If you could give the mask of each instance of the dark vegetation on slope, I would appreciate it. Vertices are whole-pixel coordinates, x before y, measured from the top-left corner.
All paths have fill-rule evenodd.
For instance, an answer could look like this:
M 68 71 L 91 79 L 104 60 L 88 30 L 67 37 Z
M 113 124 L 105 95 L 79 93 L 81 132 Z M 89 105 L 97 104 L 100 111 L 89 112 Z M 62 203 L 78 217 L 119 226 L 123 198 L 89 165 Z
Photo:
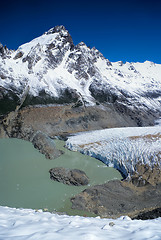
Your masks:
M 60 91 L 59 96 L 60 97 L 54 97 L 50 95 L 43 90 L 39 92 L 39 95 L 35 97 L 30 94 L 28 94 L 24 102 L 23 106 L 33 105 L 37 105 L 42 104 L 42 105 L 53 104 L 59 104 L 76 103 L 77 101 L 79 96 L 78 95 L 73 89 L 66 88 L 66 89 Z
M 11 90 L 7 90 L 2 87 L 0 87 L 0 115 L 6 114 L 12 111 L 14 111 L 16 107 L 19 103 L 19 99 L 17 95 Z

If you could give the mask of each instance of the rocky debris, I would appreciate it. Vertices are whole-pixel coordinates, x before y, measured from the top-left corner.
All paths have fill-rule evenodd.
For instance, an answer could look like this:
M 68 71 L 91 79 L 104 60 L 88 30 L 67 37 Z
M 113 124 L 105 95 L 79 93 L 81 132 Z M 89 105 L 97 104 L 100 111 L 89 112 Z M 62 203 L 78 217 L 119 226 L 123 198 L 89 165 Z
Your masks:
M 4 128 L 0 131 L 0 138 L 5 134 L 1 134 L 4 130 L 9 137 L 20 138 L 32 142 L 33 138 L 37 132 L 42 132 L 53 139 L 53 136 L 66 135 L 81 131 L 86 131 L 102 129 L 112 127 L 137 126 L 134 121 L 126 116 L 122 116 L 109 107 L 105 106 L 103 107 L 98 105 L 94 106 L 81 106 L 79 107 L 75 105 L 71 104 L 66 104 L 62 105 L 43 105 L 24 107 L 18 110 L 18 112 L 13 114 L 12 112 L 4 117 L 2 115 L 2 120 Z M 71 94 L 76 100 L 77 96 L 76 93 L 72 92 Z M 4 112 L 6 112 L 8 107 L 7 100 L 6 102 L 6 108 Z M 65 97 L 70 96 L 70 93 L 68 92 Z M 15 110 L 18 105 L 16 105 L 12 108 Z M 21 102 L 17 100 L 17 104 Z M 0 94 L 3 94 L 3 90 Z M 39 150 L 42 147 L 38 147 Z M 2 106 L 5 107 L 5 105 Z
M 137 126 L 134 121 L 131 121 L 131 119 L 125 116 L 120 116 L 117 112 L 113 112 L 112 109 L 105 107 L 103 108 L 99 106 L 86 106 L 86 108 L 82 107 L 73 107 L 73 104 L 68 105 L 63 105 L 47 106 L 27 107 L 21 110 L 20 109 L 21 121 L 22 124 L 21 133 L 22 131 L 24 136 L 26 129 L 31 128 L 35 131 L 41 131 L 52 137 L 52 136 L 65 134 L 66 133 L 70 134 L 71 133 L 82 131 L 86 131 L 102 129 L 112 127 L 122 127 Z
M 17 106 L 15 111 L 10 112 L 9 114 L 4 117 L 0 123 L 0 138 L 7 137 L 24 139 L 25 140 L 32 142 L 32 143 L 36 149 L 37 149 L 49 159 L 54 159 L 58 157 L 62 154 L 63 154 L 63 151 L 56 149 L 56 147 L 53 140 L 47 135 L 39 130 L 40 131 L 36 131 L 36 129 L 33 129 L 31 125 L 22 127 L 23 121 L 22 117 L 19 111 L 16 111 L 18 106 Z
M 45 134 L 39 131 L 40 132 L 37 132 L 34 136 L 32 140 L 32 142 L 35 148 L 37 149 L 49 159 L 53 159 L 58 157 L 64 152 L 59 150 L 55 147 L 54 141 Z
M 56 167 L 58 168 L 53 168 L 49 170 L 50 176 L 51 179 L 56 181 L 64 183 L 64 184 L 77 186 L 86 185 L 89 183 L 89 179 L 85 173 L 84 171 L 77 169 L 71 169 L 60 167 Z
M 83 131 L 97 130 L 107 128 L 124 127 L 128 127 L 137 126 L 136 122 L 126 115 L 120 115 L 118 112 L 114 111 L 112 106 L 101 105 L 91 106 L 81 106 L 79 107 L 75 105 L 71 104 L 66 104 L 62 105 L 43 105 L 33 106 L 21 108 L 17 117 L 16 121 L 12 122 L 12 127 L 8 128 L 8 124 L 6 123 L 7 131 L 10 137 L 20 138 L 25 140 L 32 141 L 33 135 L 38 131 L 40 131 L 51 137 L 56 136 L 67 134 L 68 135 L 76 132 Z M 155 119 L 150 119 L 150 115 L 149 117 L 142 120 L 147 124 L 149 124 Z M 76 100 L 77 95 L 73 96 Z M 70 96 L 70 94 L 66 94 L 66 96 Z M 28 101 L 28 95 L 26 99 Z M 76 93 L 71 93 L 72 95 Z
M 140 187 L 145 186 L 149 184 L 152 184 L 150 185 L 154 186 L 159 183 L 161 183 L 161 170 L 159 166 L 155 165 L 152 167 L 146 164 L 139 164 L 139 163 L 135 166 L 136 172 L 131 176 L 130 180 L 135 186 Z
M 82 192 L 74 197 L 71 198 L 72 206 L 73 209 L 77 209 L 94 213 L 102 217 L 114 218 L 118 217 L 122 215 L 128 215 L 131 217 L 137 216 L 139 212 L 144 212 L 151 208 L 161 207 L 160 196 L 161 198 L 161 183 L 154 187 L 149 185 L 147 187 L 139 188 L 135 187 L 128 183 L 115 180 L 116 181 L 111 181 L 105 184 L 99 185 L 94 186 L 87 189 Z

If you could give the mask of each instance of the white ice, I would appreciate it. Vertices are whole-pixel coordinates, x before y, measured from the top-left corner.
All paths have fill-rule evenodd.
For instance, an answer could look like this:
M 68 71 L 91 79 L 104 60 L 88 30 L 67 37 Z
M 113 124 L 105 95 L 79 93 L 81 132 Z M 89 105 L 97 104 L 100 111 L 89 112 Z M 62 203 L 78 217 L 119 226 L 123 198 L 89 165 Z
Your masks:
M 66 142 L 66 146 L 70 149 L 74 151 L 78 151 L 96 158 L 102 161 L 109 166 L 111 166 L 122 172 L 126 177 L 129 176 L 136 170 L 135 167 L 137 163 L 147 164 L 152 168 L 155 164 L 161 166 L 160 154 L 161 138 L 161 126 L 158 126 L 152 127 L 137 127 L 119 128 L 115 128 L 107 129 L 85 132 L 78 133 L 73 136 L 70 136 Z

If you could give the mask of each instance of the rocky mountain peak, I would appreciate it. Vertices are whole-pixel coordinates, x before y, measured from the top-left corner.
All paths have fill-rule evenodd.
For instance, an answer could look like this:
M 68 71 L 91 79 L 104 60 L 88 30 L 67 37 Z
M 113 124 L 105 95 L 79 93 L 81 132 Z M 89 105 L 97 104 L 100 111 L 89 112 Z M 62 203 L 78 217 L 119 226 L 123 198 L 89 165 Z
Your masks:
M 56 39 L 58 40 L 62 40 L 64 42 L 68 42 L 73 46 L 74 46 L 73 41 L 71 37 L 71 36 L 66 28 L 62 25 L 58 26 L 56 26 L 50 29 L 46 32 L 45 31 L 45 35 L 48 35 L 58 33 L 58 35 Z
M 60 25 L 56 26 L 50 29 L 46 32 L 43 34 L 45 35 L 58 34 L 56 38 L 54 39 L 58 42 L 62 42 L 61 48 L 62 46 L 63 48 L 66 43 L 69 43 L 71 49 L 75 47 L 74 46 L 72 38 L 67 29 L 62 25 L 58 26 Z M 58 47 L 59 49 L 60 44 L 57 45 L 59 45 Z M 55 47 L 55 44 L 54 45 Z
M 2 56 L 4 53 L 4 48 L 2 44 L 0 42 L 0 55 Z
M 60 25 L 56 26 L 50 29 L 46 32 L 44 33 L 47 35 L 55 33 L 58 33 L 63 32 L 69 34 L 65 27 L 62 25 L 58 26 Z
M 83 41 L 75 46 L 69 33 L 64 26 L 60 25 L 50 29 L 45 33 L 29 42 L 22 45 L 14 52 L 9 50 L 0 43 L 0 88 L 3 89 L 3 99 L 6 104 L 6 98 L 10 104 L 11 94 L 19 98 L 24 90 L 25 93 L 26 86 L 29 86 L 28 97 L 25 104 L 31 104 L 54 103 L 63 103 L 76 102 L 82 96 L 83 101 L 89 104 L 106 104 L 113 107 L 117 111 L 122 114 L 134 117 L 134 112 L 138 113 L 143 110 L 149 114 L 161 112 L 160 107 L 161 92 L 160 83 L 161 65 L 148 62 L 142 63 L 125 63 L 121 62 L 112 63 L 102 55 L 102 53 L 94 47 L 90 48 Z M 140 119 L 137 119 L 137 124 L 141 125 Z
M 87 47 L 85 43 L 82 41 L 75 46 L 77 47 Z
M 8 53 L 9 54 L 10 53 L 9 49 L 5 46 L 3 46 L 0 42 L 0 57 L 6 57 Z
M 43 74 L 44 74 L 50 69 L 55 69 L 62 62 L 66 52 L 69 51 L 74 48 L 73 40 L 72 39 L 69 33 L 64 26 L 60 25 L 50 29 L 38 38 L 34 39 L 30 42 L 23 45 L 19 47 L 18 51 L 15 53 L 14 60 L 20 59 L 22 58 L 23 63 L 27 62 L 28 64 L 28 72 L 29 74 L 33 73 L 34 74 L 36 70 L 36 72 L 37 76 L 43 78 Z M 34 68 L 39 65 L 41 65 L 41 66 L 34 71 Z M 43 62 L 43 64 L 40 64 L 40 62 Z

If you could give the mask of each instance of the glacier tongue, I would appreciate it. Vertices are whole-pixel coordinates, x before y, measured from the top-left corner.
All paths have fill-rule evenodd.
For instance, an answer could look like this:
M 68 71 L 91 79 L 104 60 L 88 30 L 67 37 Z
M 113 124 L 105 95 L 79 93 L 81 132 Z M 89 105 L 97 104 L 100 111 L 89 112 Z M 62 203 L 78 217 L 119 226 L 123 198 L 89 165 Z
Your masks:
M 152 168 L 155 166 L 161 167 L 160 153 L 161 137 L 161 129 L 160 125 L 155 127 L 146 127 L 138 128 L 140 127 L 130 128 L 115 128 L 93 131 L 78 133 L 73 136 L 69 137 L 66 143 L 67 148 L 73 151 L 78 151 L 82 153 L 98 159 L 102 161 L 107 165 L 115 168 L 121 172 L 125 177 L 131 176 L 136 170 L 137 172 L 136 165 L 140 164 L 147 165 Z

